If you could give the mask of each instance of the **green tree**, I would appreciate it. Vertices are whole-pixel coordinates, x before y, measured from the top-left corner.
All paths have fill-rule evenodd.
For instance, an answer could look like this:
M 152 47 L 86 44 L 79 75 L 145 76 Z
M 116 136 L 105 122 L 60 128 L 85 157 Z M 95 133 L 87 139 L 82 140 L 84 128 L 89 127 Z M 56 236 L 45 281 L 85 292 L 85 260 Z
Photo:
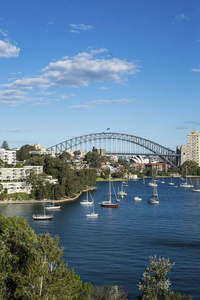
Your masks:
M 161 298 L 165 295 L 171 294 L 169 289 L 170 285 L 170 281 L 166 277 L 166 275 L 171 269 L 174 264 L 170 264 L 168 259 L 163 258 L 159 257 L 157 260 L 156 256 L 150 256 L 149 259 L 149 265 L 145 270 L 143 274 L 143 278 L 139 281 L 139 289 L 142 293 L 138 297 L 138 299 L 147 300 L 152 300 L 163 299 Z
M 19 161 L 23 161 L 28 159 L 29 157 L 30 159 L 30 155 L 29 151 L 35 151 L 35 147 L 33 146 L 31 146 L 27 144 L 27 145 L 22 146 L 16 153 L 17 159 Z
M 6 149 L 4 150 L 9 150 L 9 147 L 7 141 L 3 141 L 1 148 Z
M 91 299 L 90 294 L 92 290 L 92 286 L 88 283 L 83 284 L 79 277 L 72 269 L 68 269 L 61 258 L 64 250 L 58 246 L 59 242 L 59 238 L 56 236 L 55 238 L 51 238 L 49 234 L 44 234 L 36 235 L 34 231 L 30 228 L 26 220 L 22 218 L 12 217 L 7 217 L 4 215 L 0 215 L 0 286 L 1 294 L 0 298 L 6 300 L 10 299 L 31 300 L 39 300 L 50 299 L 54 300 L 81 299 Z
M 192 300 L 191 296 L 186 297 L 185 295 L 181 295 L 180 293 L 175 293 L 169 289 L 171 283 L 170 283 L 169 279 L 166 278 L 167 273 L 171 271 L 171 269 L 174 264 L 170 264 L 168 259 L 163 258 L 159 257 L 157 260 L 156 256 L 150 256 L 149 259 L 149 265 L 145 270 L 143 274 L 143 278 L 139 280 L 139 284 L 138 286 L 141 293 L 137 298 L 141 300 Z
M 101 159 L 99 153 L 90 151 L 90 152 L 87 153 L 85 157 L 85 161 L 86 159 L 87 163 L 90 163 L 91 167 L 96 168 L 98 168 L 100 165 L 102 160 Z

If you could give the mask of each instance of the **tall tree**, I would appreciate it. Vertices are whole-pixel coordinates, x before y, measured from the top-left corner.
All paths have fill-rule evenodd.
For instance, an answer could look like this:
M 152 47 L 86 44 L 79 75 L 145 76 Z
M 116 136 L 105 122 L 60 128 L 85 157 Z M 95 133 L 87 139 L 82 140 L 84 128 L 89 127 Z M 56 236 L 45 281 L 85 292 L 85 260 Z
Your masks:
M 1 148 L 8 150 L 9 150 L 9 147 L 7 141 L 5 141 L 7 140 L 3 141 Z
M 4 215 L 0 215 L 0 288 L 1 292 L 0 299 L 9 300 L 7 299 L 34 300 L 50 299 L 55 300 L 80 299 L 91 299 L 89 296 L 92 290 L 92 286 L 88 283 L 83 284 L 78 275 L 76 275 L 72 269 L 68 269 L 61 258 L 64 249 L 58 247 L 59 239 L 57 236 L 55 238 L 51 238 L 49 234 L 44 234 L 36 235 L 34 231 L 30 228 L 26 220 L 21 218 L 13 217 L 7 217 Z

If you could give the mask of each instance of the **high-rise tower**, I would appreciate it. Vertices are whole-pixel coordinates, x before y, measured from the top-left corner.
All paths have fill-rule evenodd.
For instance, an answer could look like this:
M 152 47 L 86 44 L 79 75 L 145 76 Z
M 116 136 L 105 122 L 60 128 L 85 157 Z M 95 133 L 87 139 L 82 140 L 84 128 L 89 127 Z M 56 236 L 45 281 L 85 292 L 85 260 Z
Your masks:
M 192 160 L 198 163 L 199 167 L 200 165 L 200 133 L 199 135 L 197 131 L 191 131 L 191 133 L 187 135 L 187 160 Z

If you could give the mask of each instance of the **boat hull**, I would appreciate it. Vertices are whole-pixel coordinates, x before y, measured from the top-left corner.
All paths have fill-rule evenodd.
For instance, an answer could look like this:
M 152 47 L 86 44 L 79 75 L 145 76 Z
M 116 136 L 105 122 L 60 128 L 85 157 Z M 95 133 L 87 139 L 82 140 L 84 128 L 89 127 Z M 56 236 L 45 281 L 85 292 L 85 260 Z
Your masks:
M 79 205 L 92 205 L 94 203 L 90 201 L 83 201 L 79 203 L 81 204 Z
M 94 218 L 98 217 L 98 213 L 90 213 L 92 214 L 87 214 L 86 217 L 90 218 Z
M 48 210 L 54 210 L 59 209 L 62 207 L 60 206 L 55 206 L 51 205 L 53 206 L 45 206 L 45 209 Z
M 33 217 L 34 220 L 52 220 L 53 219 L 53 215 L 49 215 L 39 214 L 34 214 Z
M 148 199 L 148 203 L 153 204 L 159 204 L 159 200 L 152 199 Z
M 112 208 L 116 208 L 120 205 L 116 203 L 117 204 L 112 203 L 108 203 L 104 202 L 106 203 L 103 202 L 99 204 L 101 205 L 99 206 L 104 207 Z
M 135 197 L 134 200 L 137 201 L 142 201 L 142 198 L 138 197 Z

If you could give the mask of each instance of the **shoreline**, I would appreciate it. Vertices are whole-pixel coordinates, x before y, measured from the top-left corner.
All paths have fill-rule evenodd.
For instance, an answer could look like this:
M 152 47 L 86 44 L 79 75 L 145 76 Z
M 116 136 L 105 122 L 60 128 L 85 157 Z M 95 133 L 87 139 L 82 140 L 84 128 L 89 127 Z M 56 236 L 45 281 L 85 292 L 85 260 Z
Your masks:
M 33 200 L 35 199 L 31 200 L 30 199 L 28 200 L 4 200 L 0 201 L 0 205 L 3 204 L 30 204 L 47 203 L 55 203 L 66 202 L 70 202 L 75 200 L 80 197 L 81 194 L 87 191 L 85 190 L 82 191 L 76 196 L 72 198 L 66 198 L 57 200 L 53 200 L 55 201 L 48 199 L 50 200 Z M 93 186 L 88 190 L 94 190 L 98 188 Z

